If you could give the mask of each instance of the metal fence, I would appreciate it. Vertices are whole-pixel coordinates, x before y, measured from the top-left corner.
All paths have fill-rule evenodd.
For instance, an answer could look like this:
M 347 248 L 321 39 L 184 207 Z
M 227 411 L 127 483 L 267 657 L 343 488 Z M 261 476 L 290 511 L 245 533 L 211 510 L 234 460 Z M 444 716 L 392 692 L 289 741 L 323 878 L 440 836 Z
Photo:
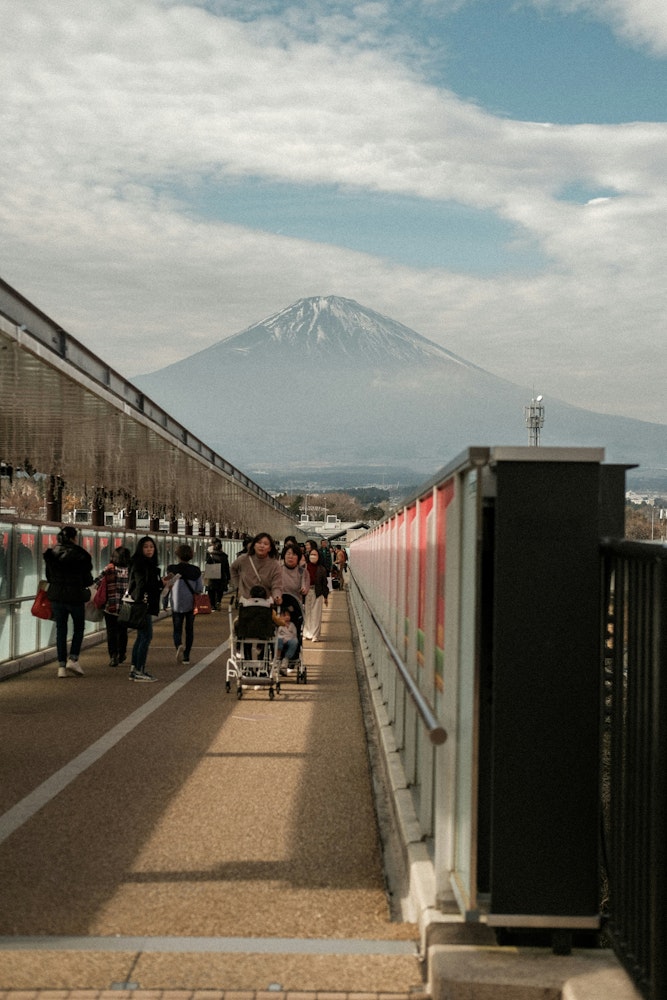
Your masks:
M 608 932 L 615 952 L 646 1000 L 663 1000 L 667 993 L 667 547 L 644 543 L 604 541 L 602 548 L 604 606 L 602 610 L 604 690 L 603 759 L 603 845 L 608 888 Z

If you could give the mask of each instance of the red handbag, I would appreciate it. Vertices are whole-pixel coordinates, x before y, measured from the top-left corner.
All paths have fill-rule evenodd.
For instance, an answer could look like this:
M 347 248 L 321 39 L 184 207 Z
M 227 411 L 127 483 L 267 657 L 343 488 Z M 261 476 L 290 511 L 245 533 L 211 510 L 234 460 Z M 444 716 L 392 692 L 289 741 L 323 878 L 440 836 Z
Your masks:
M 34 600 L 31 610 L 32 615 L 43 620 L 51 620 L 53 616 L 52 606 L 46 590 L 40 587 Z
M 107 577 L 105 572 L 101 579 L 93 598 L 93 605 L 99 610 L 103 610 L 107 601 Z
M 202 593 L 200 594 L 194 594 L 194 602 L 193 613 L 194 615 L 203 614 L 212 614 L 212 608 L 208 594 Z

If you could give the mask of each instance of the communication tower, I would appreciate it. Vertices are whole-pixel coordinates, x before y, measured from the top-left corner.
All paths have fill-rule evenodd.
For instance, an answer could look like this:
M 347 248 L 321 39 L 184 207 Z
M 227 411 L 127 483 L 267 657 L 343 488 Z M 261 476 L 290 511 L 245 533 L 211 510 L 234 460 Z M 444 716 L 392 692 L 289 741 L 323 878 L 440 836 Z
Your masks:
M 545 411 L 542 394 L 535 397 L 533 397 L 529 405 L 524 407 L 524 412 L 525 422 L 529 432 L 529 444 L 532 446 L 539 446 L 541 429 L 544 425 Z

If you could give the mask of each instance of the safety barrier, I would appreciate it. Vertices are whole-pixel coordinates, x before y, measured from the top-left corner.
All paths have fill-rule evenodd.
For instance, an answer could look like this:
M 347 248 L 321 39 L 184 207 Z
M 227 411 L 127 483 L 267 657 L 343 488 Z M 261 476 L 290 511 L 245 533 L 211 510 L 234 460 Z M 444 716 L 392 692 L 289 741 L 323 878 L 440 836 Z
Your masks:
M 17 672 L 21 664 L 29 665 L 35 654 L 45 654 L 55 646 L 55 624 L 51 621 L 44 621 L 32 616 L 31 608 L 40 580 L 44 578 L 43 551 L 56 543 L 60 525 L 22 521 L 0 520 L 0 678 Z M 121 544 L 134 551 L 136 540 L 146 533 L 156 540 L 159 565 L 163 568 L 178 561 L 175 554 L 178 544 L 187 543 L 194 551 L 193 564 L 203 566 L 210 539 L 200 536 L 175 535 L 145 531 L 131 531 L 121 528 L 104 528 L 80 527 L 78 541 L 91 555 L 94 575 L 100 573 L 109 561 L 110 553 Z M 223 538 L 222 544 L 231 562 L 240 548 L 241 541 Z M 87 622 L 85 635 L 89 636 L 104 629 L 104 623 Z
M 605 696 L 603 738 L 603 835 L 604 859 L 608 880 L 608 930 L 615 952 L 647 1000 L 662 1000 L 667 994 L 667 547 L 654 544 L 606 541 L 603 545 L 603 635 Z
M 599 687 L 600 537 L 623 534 L 625 467 L 603 465 L 601 449 L 469 448 L 386 520 L 350 545 L 351 600 L 411 798 L 420 839 L 426 847 L 432 868 L 432 898 L 420 902 L 438 911 L 457 907 L 466 922 L 482 921 L 506 930 L 541 929 L 567 945 L 575 931 L 596 933 L 600 925 L 599 844 Z

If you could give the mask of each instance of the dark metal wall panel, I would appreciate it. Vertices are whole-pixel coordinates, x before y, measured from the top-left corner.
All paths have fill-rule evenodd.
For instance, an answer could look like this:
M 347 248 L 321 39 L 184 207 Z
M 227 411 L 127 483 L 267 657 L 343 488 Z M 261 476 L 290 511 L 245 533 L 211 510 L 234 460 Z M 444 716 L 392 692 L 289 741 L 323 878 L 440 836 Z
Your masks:
M 600 467 L 594 463 L 544 463 L 502 462 L 496 467 L 497 489 L 493 522 L 494 555 L 490 761 L 490 910 L 497 914 L 540 914 L 558 916 L 594 916 L 598 911 L 598 663 Z

